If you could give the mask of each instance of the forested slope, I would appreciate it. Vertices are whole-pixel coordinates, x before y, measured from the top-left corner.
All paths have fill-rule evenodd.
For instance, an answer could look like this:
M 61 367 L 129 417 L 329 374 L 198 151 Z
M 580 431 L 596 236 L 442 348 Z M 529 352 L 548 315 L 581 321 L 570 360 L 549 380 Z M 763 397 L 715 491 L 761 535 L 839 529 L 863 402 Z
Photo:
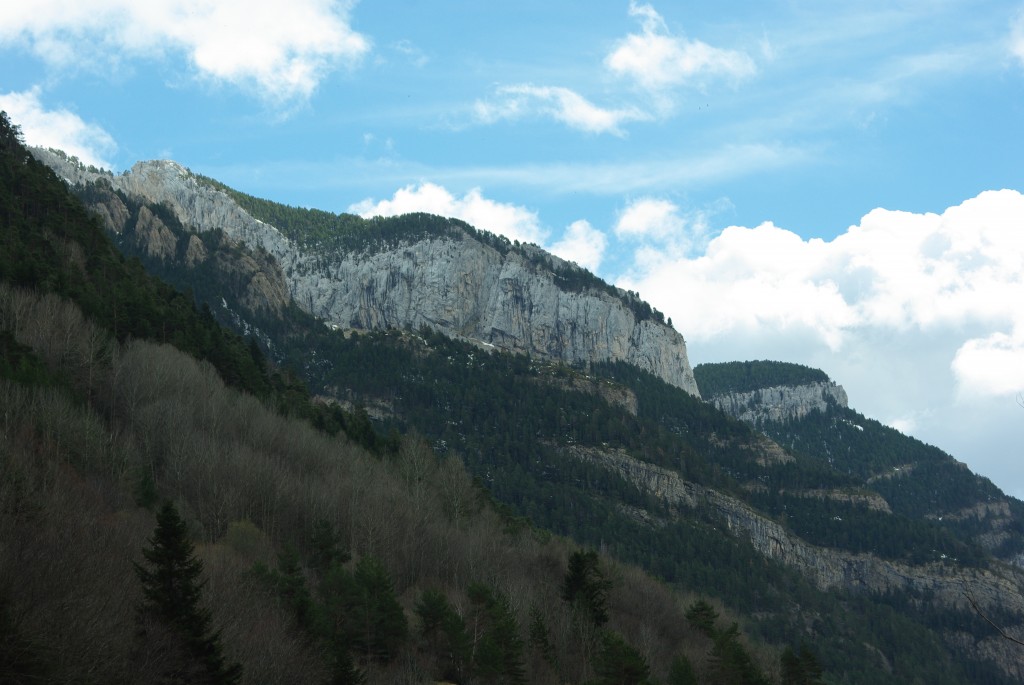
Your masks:
M 254 347 L 215 325 L 211 316 L 116 253 L 94 218 L 66 193 L 58 179 L 29 156 L 4 115 L 0 119 L 0 210 L 4 219 L 0 288 L 0 407 L 0 679 L 6 682 L 218 682 L 195 657 L 196 637 L 143 611 L 142 552 L 156 545 L 154 509 L 167 500 L 181 513 L 202 565 L 201 594 L 230 667 L 216 676 L 254 683 L 333 682 L 428 682 L 443 677 L 465 682 L 629 682 L 732 678 L 737 671 L 764 682 L 779 664 L 773 652 L 749 649 L 725 620 L 697 626 L 684 617 L 689 602 L 633 568 L 593 555 L 497 511 L 454 456 L 439 457 L 415 435 L 385 443 L 361 433 L 368 427 L 344 411 L 313 406 L 301 388 L 270 369 Z M 343 428 L 375 449 L 375 455 L 345 437 Z
M 247 595 L 267 614 L 268 636 L 291 652 L 270 660 L 264 644 L 245 633 L 239 607 L 218 613 L 228 657 L 240 661 L 250 682 L 289 682 L 279 667 L 301 669 L 306 681 L 337 676 L 354 664 L 376 682 L 410 682 L 444 676 L 467 682 L 662 681 L 685 682 L 687 661 L 704 682 L 757 682 L 796 677 L 776 657 L 782 644 L 808 642 L 829 673 L 852 682 L 1012 682 L 1012 678 L 943 639 L 947 625 L 983 641 L 994 632 L 967 608 L 949 609 L 911 592 L 882 598 L 851 591 L 821 591 L 795 571 L 765 558 L 741 535 L 727 534 L 715 512 L 679 509 L 620 475 L 573 455 L 584 453 L 621 456 L 666 468 L 746 503 L 757 504 L 761 483 L 845 485 L 851 481 L 802 454 L 766 453 L 763 439 L 744 425 L 651 376 L 622 363 L 575 369 L 493 352 L 425 330 L 344 336 L 292 311 L 276 320 L 217 297 L 217 274 L 197 286 L 219 318 L 257 336 L 274 357 L 312 384 L 315 393 L 340 398 L 348 409 L 310 402 L 304 389 L 269 368 L 256 347 L 230 335 L 224 338 L 239 359 L 226 365 L 200 347 L 193 352 L 224 367 L 254 365 L 253 385 L 244 373 L 223 375 L 252 396 L 225 391 L 211 370 L 171 350 L 116 334 L 105 324 L 98 325 L 102 363 L 85 363 L 85 377 L 60 365 L 85 353 L 35 351 L 49 340 L 89 340 L 95 336 L 52 332 L 31 339 L 31 327 L 10 326 L 18 379 L 36 378 L 79 409 L 95 435 L 125 440 L 123 453 L 74 461 L 70 441 L 32 423 L 33 412 L 23 412 L 5 436 L 42 436 L 51 462 L 106 494 L 90 524 L 134 519 L 133 538 L 118 538 L 124 549 L 140 550 L 154 522 L 144 505 L 172 496 L 192 526 L 211 575 L 211 603 Z M 545 527 L 644 566 L 685 592 L 713 594 L 750 615 L 744 625 L 774 644 L 775 653 L 746 648 L 727 622 L 691 621 L 682 614 L 692 605 L 640 573 L 601 556 L 598 580 L 608 579 L 609 622 L 598 625 L 589 609 L 565 598 L 572 565 L 587 562 Z M 393 595 L 406 621 L 389 621 L 381 639 L 356 635 L 339 615 L 355 610 L 351 597 L 372 584 L 380 598 Z M 917 563 L 912 554 L 965 543 L 945 528 L 913 529 L 924 524 L 901 517 L 894 526 L 906 532 L 906 543 L 887 552 L 901 563 Z M 60 615 L 55 608 L 37 627 L 19 623 L 13 633 L 44 651 Z M 105 655 L 107 673 L 117 673 L 132 653 L 92 643 L 82 654 Z M 133 620 L 133 599 L 93 600 L 111 608 L 110 626 Z M 36 291 L 10 295 L 14 312 L 38 308 L 25 302 L 52 287 L 31 278 L 21 281 Z M 41 234 L 58 237 L 52 255 L 77 254 L 45 210 Z M 857 552 L 873 528 L 867 516 L 862 536 L 853 540 L 830 533 L 821 543 Z M 39 530 L 19 532 L 39 560 L 60 552 L 59 546 L 33 551 Z M 129 558 L 118 560 L 119 588 L 133 584 Z M 164 262 L 162 275 L 188 284 L 189 272 Z M 156 341 L 172 340 L 178 329 L 172 325 L 146 334 Z M 836 515 L 857 517 L 860 507 L 836 502 Z M 395 618 L 394 604 L 382 602 L 379 615 Z M 12 403 L 33 407 L 34 397 L 17 395 Z M 13 194 L 15 213 L 31 204 Z M 360 405 L 379 418 L 375 432 Z M 12 143 L 15 173 L 23 149 Z M 496 642 L 515 646 L 511 655 L 495 649 Z M 132 644 L 124 628 L 115 644 Z M 59 517 L 45 524 L 59 532 Z

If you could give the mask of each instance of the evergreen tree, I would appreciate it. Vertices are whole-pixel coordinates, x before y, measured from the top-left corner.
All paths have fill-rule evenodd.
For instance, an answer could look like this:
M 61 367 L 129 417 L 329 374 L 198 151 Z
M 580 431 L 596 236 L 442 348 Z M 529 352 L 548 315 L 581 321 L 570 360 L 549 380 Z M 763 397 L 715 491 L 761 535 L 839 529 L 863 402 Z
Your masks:
M 393 584 L 382 564 L 373 557 L 363 556 L 352 572 L 337 563 L 329 569 L 320 585 L 320 593 L 323 599 L 324 633 L 332 644 L 357 650 L 367 657 L 385 662 L 392 658 L 407 636 L 408 629 L 407 620 L 395 594 Z
M 199 682 L 219 685 L 236 683 L 241 675 L 241 665 L 227 664 L 223 656 L 219 631 L 211 631 L 212 613 L 200 605 L 202 589 L 206 582 L 202 578 L 202 562 L 194 556 L 194 547 L 188 537 L 187 526 L 170 502 L 166 502 L 157 514 L 157 525 L 152 537 L 148 541 L 149 547 L 142 550 L 146 564 L 134 564 L 136 573 L 142 585 L 145 600 L 139 611 L 142 618 L 155 618 L 181 640 L 184 652 L 192 663 L 172 664 L 168 674 L 172 682 Z
M 718 613 L 709 602 L 703 599 L 699 599 L 691 605 L 686 614 L 687 619 L 691 625 L 700 630 L 706 635 L 713 638 L 715 635 L 715 623 L 718 617 Z
M 781 668 L 782 685 L 821 685 L 823 671 L 812 651 L 805 644 L 800 647 L 799 654 L 790 647 L 786 648 L 780 658 Z
M 643 685 L 648 682 L 649 667 L 642 655 L 631 645 L 626 642 L 619 634 L 612 632 L 606 632 L 602 637 L 602 643 L 595 670 L 598 676 L 597 685 Z
M 599 559 L 595 550 L 586 551 L 578 550 L 570 555 L 568 569 L 562 585 L 562 598 L 576 609 L 586 614 L 596 626 L 601 626 L 608 621 L 607 602 L 607 594 L 611 587 L 611 582 L 607 580 L 599 567 Z
M 692 665 L 685 655 L 679 654 L 672 661 L 669 672 L 667 681 L 667 685 L 698 685 L 698 681 Z
M 474 645 L 473 662 L 474 671 L 484 682 L 503 683 L 525 683 L 525 669 L 522 661 L 523 643 L 519 633 L 519 625 L 507 596 L 484 583 L 473 583 L 468 589 L 468 595 L 476 611 L 475 622 L 480 634 Z
M 460 682 L 463 678 L 465 668 L 470 652 L 470 640 L 464 620 L 455 610 L 440 590 L 425 590 L 414 608 L 422 623 L 421 634 L 424 641 L 424 647 L 436 660 L 437 675 L 442 680 Z

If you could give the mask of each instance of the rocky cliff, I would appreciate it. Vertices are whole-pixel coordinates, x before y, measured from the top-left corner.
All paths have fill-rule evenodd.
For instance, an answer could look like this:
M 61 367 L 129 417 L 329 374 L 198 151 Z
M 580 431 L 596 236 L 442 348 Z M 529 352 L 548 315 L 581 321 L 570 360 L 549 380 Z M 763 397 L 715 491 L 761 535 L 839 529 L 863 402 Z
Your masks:
M 234 243 L 268 253 L 278 264 L 294 303 L 334 327 L 345 329 L 418 328 L 426 325 L 449 335 L 504 349 L 574 364 L 607 361 L 627 361 L 694 395 L 699 395 L 682 335 L 654 318 L 640 316 L 618 292 L 593 288 L 569 289 L 558 286 L 556 271 L 577 268 L 545 253 L 540 261 L 531 246 L 501 251 L 465 231 L 453 230 L 442 236 L 407 241 L 391 246 L 325 253 L 295 243 L 274 227 L 252 217 L 224 192 L 171 161 L 139 162 L 121 176 L 86 168 L 58 152 L 36 149 L 33 154 L 73 185 L 104 183 L 130 197 L 168 208 L 183 226 L 197 233 L 219 229 Z M 193 244 L 191 251 L 175 250 L 168 236 L 148 216 L 141 232 L 156 241 L 145 248 L 152 254 L 170 259 L 172 252 L 195 259 L 203 247 Z M 96 208 L 111 229 L 118 232 L 120 210 L 114 202 Z M 274 283 L 273 273 L 249 281 Z
M 848 398 L 844 389 L 832 381 L 811 383 L 795 386 L 778 386 L 762 388 L 747 392 L 737 392 L 718 395 L 708 398 L 710 402 L 723 411 L 745 422 L 755 425 L 765 421 L 779 422 L 799 419 L 816 410 L 824 411 L 830 402 L 843 407 L 848 407 Z
M 809 544 L 781 524 L 765 516 L 738 499 L 683 479 L 677 472 L 633 458 L 623 450 L 569 447 L 572 456 L 615 472 L 675 510 L 685 509 L 703 512 L 706 518 L 719 521 L 734 535 L 747 539 L 760 554 L 798 570 L 823 590 L 837 589 L 881 595 L 909 591 L 932 597 L 938 604 L 968 613 L 976 608 L 986 612 L 1003 611 L 1016 616 L 1024 616 L 1024 571 L 1010 564 L 994 563 L 985 568 L 968 567 L 946 562 L 913 565 L 881 559 L 871 554 L 856 554 Z M 1016 677 L 1024 676 L 1024 670 L 1017 654 L 1006 654 L 1005 640 L 997 637 L 978 642 L 974 648 L 997 661 L 1007 674 Z M 967 639 L 965 633 L 946 632 L 946 639 L 951 643 Z M 1024 630 L 1022 625 L 1006 626 L 1014 634 Z M 641 512 L 637 518 L 644 520 L 654 519 L 649 512 Z

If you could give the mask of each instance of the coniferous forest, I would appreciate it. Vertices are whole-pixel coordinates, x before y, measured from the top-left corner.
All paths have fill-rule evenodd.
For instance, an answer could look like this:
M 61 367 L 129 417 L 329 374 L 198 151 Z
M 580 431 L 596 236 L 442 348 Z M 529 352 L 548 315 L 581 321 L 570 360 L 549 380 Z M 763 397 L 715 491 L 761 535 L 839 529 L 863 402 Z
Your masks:
M 0 682 L 417 683 L 906 683 L 1013 682 L 987 661 L 968 659 L 941 638 L 945 628 L 984 638 L 994 629 L 973 611 L 941 609 L 922 596 L 823 591 L 797 572 L 765 558 L 743 537 L 726 533 L 712 511 L 684 512 L 613 471 L 574 456 L 574 450 L 612 450 L 677 473 L 776 517 L 813 544 L 915 564 L 934 563 L 940 554 L 972 569 L 992 563 L 991 551 L 977 546 L 969 520 L 943 526 L 926 518 L 930 497 L 945 497 L 946 459 L 920 446 L 924 486 L 912 492 L 880 484 L 894 511 L 884 515 L 852 503 L 786 495 L 798 489 L 854 488 L 864 475 L 825 467 L 821 446 L 873 454 L 863 473 L 905 458 L 906 445 L 874 426 L 837 439 L 830 426 L 867 419 L 839 408 L 799 426 L 775 426 L 766 432 L 793 454 L 793 461 L 765 466 L 757 461 L 758 433 L 687 394 L 623 363 L 572 368 L 481 349 L 425 329 L 343 335 L 319 325 L 293 307 L 279 320 L 243 312 L 258 334 L 245 338 L 224 326 L 239 321 L 218 307 L 217 274 L 188 282 L 183 272 L 123 254 L 65 184 L 27 152 L 14 123 L 0 116 L 0 603 Z M 822 524 L 837 517 L 852 524 L 841 529 Z M 1007 535 L 1002 554 L 1022 539 Z

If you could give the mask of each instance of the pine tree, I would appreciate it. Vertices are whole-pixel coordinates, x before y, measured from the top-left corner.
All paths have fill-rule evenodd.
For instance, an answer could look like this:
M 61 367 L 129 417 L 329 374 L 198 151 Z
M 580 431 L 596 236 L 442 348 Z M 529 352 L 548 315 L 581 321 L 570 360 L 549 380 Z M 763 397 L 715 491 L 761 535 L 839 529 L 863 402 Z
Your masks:
M 602 645 L 598 657 L 595 670 L 598 676 L 597 685 L 645 685 L 648 681 L 649 667 L 646 661 L 636 648 L 626 642 L 621 635 L 613 632 L 605 632 L 602 637 Z
M 202 589 L 206 582 L 202 579 L 202 562 L 194 556 L 194 547 L 188 537 L 186 525 L 171 503 L 167 501 L 157 514 L 157 527 L 148 542 L 149 548 L 142 549 L 146 564 L 134 564 L 136 573 L 142 585 L 145 600 L 139 611 L 141 619 L 154 618 L 166 627 L 181 643 L 182 650 L 190 663 L 171 663 L 169 676 L 172 680 L 200 682 L 220 685 L 237 683 L 241 675 L 241 666 L 237 664 L 225 664 L 219 631 L 211 631 L 212 618 L 210 611 L 200 605 Z
M 607 604 L 607 594 L 611 587 L 611 582 L 606 580 L 600 568 L 597 551 L 575 551 L 570 556 L 568 569 L 562 585 L 562 598 L 576 609 L 587 614 L 595 626 L 600 626 L 608 621 Z

